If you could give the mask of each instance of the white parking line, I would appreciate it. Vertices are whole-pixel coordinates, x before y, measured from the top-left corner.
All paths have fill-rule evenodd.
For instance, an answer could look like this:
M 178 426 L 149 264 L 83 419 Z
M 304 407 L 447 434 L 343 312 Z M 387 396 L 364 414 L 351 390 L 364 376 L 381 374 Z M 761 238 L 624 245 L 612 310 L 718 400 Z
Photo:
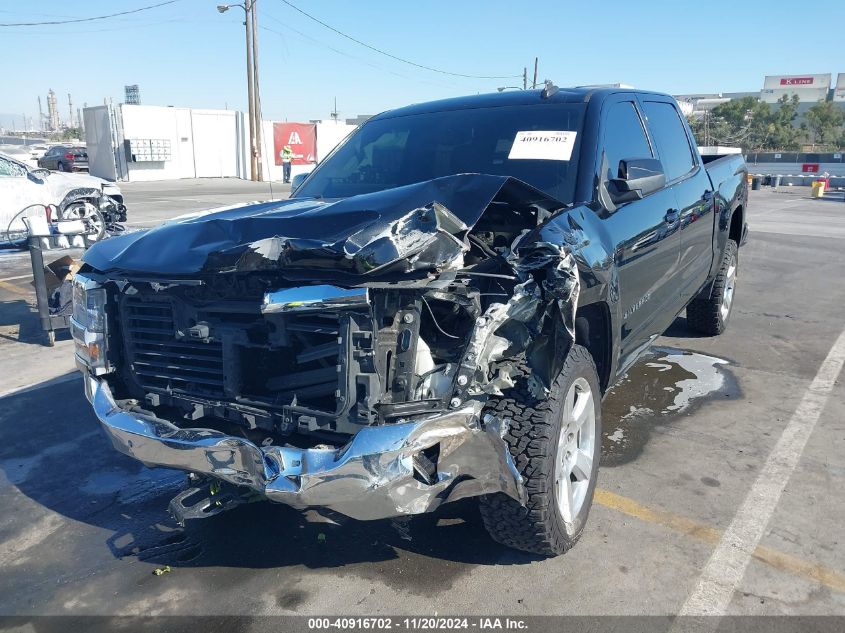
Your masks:
M 763 535 L 782 494 L 821 415 L 845 361 L 845 330 L 833 345 L 765 463 L 756 480 L 702 572 L 695 590 L 690 594 L 679 612 L 680 616 L 719 616 L 724 614 L 753 554 Z M 708 618 L 707 621 L 697 621 L 706 628 L 718 626 L 718 618 Z
M 0 282 L 5 282 L 17 280 L 33 278 L 31 277 L 33 276 L 30 272 L 30 274 L 14 276 L 0 279 Z
M 0 544 L 0 563 L 4 568 L 13 564 L 15 560 L 25 555 L 26 551 L 36 546 L 42 545 L 46 541 L 65 525 L 58 514 L 47 514 L 28 526 L 24 532 L 16 537 L 11 538 Z

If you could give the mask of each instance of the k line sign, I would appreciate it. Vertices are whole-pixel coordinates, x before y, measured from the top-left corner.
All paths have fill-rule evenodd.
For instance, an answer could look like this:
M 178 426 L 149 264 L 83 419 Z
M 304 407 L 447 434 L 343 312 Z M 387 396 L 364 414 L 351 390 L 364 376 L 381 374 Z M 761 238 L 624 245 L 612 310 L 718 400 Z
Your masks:
M 780 78 L 780 85 L 785 86 L 808 85 L 814 85 L 814 77 L 795 77 L 793 78 Z

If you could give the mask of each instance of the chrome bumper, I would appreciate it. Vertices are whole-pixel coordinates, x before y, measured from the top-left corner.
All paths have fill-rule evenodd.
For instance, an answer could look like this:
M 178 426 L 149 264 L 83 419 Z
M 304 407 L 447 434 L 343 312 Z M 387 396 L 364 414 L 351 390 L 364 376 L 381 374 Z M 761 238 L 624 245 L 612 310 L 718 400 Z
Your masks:
M 428 512 L 445 502 L 500 491 L 524 503 L 524 490 L 521 479 L 502 436 L 504 423 L 495 419 L 479 425 L 476 411 L 471 407 L 415 422 L 363 428 L 345 445 L 337 449 L 305 449 L 277 446 L 260 447 L 248 440 L 208 429 L 181 429 L 165 420 L 121 409 L 116 403 L 106 382 L 84 372 L 86 394 L 104 430 L 118 450 L 150 466 L 163 466 L 214 477 L 236 485 L 249 487 L 271 500 L 299 508 L 314 507 L 326 508 L 362 520 Z M 435 481 L 430 485 L 414 477 L 414 458 L 420 452 L 439 444 Z

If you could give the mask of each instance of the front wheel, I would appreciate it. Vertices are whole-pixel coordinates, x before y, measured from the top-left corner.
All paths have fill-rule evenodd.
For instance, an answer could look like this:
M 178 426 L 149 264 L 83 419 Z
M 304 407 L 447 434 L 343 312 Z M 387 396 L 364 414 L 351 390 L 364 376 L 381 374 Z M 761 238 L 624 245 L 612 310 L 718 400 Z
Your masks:
M 59 220 L 78 220 L 82 222 L 85 235 L 90 239 L 96 241 L 103 239 L 106 231 L 106 223 L 103 216 L 97 208 L 92 204 L 88 202 L 76 203 L 60 211 L 59 216 Z
M 501 397 L 490 399 L 483 412 L 508 420 L 508 430 L 505 437 L 515 464 L 523 479 L 527 497 L 525 506 L 503 493 L 480 497 L 481 514 L 486 528 L 495 541 L 516 549 L 543 555 L 559 555 L 570 549 L 582 535 L 593 499 L 600 459 L 601 435 L 600 389 L 596 368 L 590 353 L 583 346 L 573 345 L 560 374 L 553 384 L 547 399 L 537 398 L 529 388 L 527 367 L 521 366 L 514 386 Z
M 706 335 L 713 336 L 722 334 L 726 329 L 732 310 L 738 270 L 738 244 L 732 240 L 728 240 L 723 255 L 721 264 L 712 288 L 696 297 L 687 307 L 687 322 L 691 329 Z

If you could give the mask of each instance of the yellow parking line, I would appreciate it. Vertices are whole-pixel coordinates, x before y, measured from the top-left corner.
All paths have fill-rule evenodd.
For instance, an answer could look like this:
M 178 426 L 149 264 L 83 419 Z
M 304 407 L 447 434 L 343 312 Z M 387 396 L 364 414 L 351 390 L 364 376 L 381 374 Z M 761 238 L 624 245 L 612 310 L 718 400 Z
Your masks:
M 0 288 L 13 293 L 21 295 L 29 295 L 30 292 L 15 285 L 4 281 L 0 281 Z
M 839 592 L 845 593 L 845 575 L 832 569 L 817 564 L 764 546 L 758 546 L 753 553 L 753 557 L 775 568 L 786 571 L 796 575 L 805 577 Z
M 704 542 L 714 545 L 720 542 L 722 531 L 661 509 L 647 506 L 636 501 L 604 489 L 596 488 L 595 493 L 595 503 L 646 522 L 662 526 Z M 845 593 L 845 574 L 818 564 L 763 546 L 757 546 L 752 557 L 776 569 L 796 575 L 816 582 L 836 591 Z

